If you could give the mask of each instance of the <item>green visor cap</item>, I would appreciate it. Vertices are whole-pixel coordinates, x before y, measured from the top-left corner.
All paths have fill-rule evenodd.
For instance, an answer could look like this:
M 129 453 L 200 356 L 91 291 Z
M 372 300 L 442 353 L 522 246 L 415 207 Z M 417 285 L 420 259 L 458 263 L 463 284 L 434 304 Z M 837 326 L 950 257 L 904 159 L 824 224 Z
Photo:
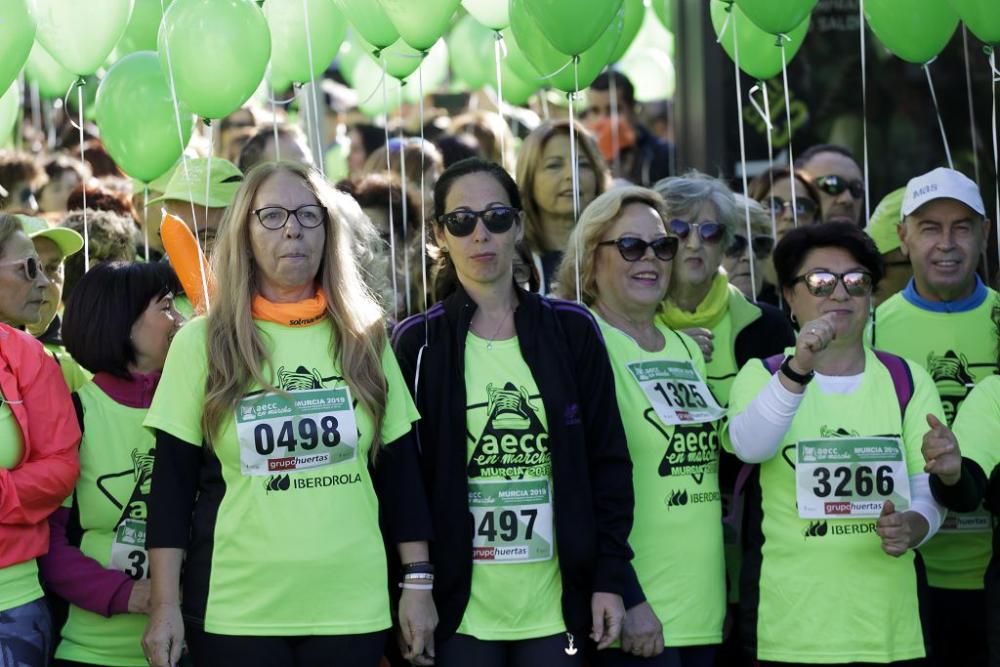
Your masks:
M 79 252 L 84 247 L 84 238 L 74 230 L 63 227 L 52 227 L 43 219 L 20 214 L 16 216 L 21 222 L 25 232 L 31 239 L 42 237 L 50 239 L 58 246 L 64 258 Z
M 897 229 L 900 222 L 902 204 L 906 189 L 900 188 L 886 196 L 879 204 L 873 213 L 868 225 L 865 230 L 875 243 L 880 253 L 884 255 L 899 248 L 901 244 Z
M 194 203 L 195 205 L 213 208 L 224 208 L 229 206 L 242 182 L 243 176 L 239 169 L 231 162 L 222 158 L 212 158 L 211 163 L 211 177 L 208 179 L 209 158 L 196 158 L 186 160 L 187 168 L 184 163 L 178 164 L 164 191 L 163 195 L 149 201 L 149 205 L 166 200 L 174 200 Z

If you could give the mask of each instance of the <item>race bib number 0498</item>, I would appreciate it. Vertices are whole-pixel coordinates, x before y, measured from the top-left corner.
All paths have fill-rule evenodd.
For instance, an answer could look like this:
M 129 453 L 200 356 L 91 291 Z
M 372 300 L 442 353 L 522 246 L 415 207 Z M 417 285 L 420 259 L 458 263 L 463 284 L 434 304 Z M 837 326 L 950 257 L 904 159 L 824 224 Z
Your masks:
M 796 491 L 799 517 L 807 519 L 827 519 L 879 517 L 885 500 L 891 500 L 899 512 L 908 509 L 910 504 L 909 479 L 901 443 L 897 438 L 835 438 L 797 442 Z
M 690 361 L 678 361 L 657 360 L 628 363 L 627 367 L 646 395 L 650 405 L 664 424 L 675 425 L 710 422 L 720 419 L 725 414 L 725 410 L 719 406 L 711 392 Z
M 331 389 L 321 389 L 290 392 L 287 396 L 272 393 L 244 398 L 237 409 L 236 421 L 243 475 L 264 476 L 279 472 L 290 473 L 326 466 L 355 459 L 358 442 L 356 421 L 350 392 L 347 387 Z

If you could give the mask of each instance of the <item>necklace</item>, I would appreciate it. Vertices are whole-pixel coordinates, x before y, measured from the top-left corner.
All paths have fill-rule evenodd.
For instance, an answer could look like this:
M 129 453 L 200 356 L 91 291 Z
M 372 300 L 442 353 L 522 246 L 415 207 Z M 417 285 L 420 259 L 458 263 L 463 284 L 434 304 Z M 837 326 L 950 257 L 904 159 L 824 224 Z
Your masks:
M 494 342 L 502 329 L 514 311 L 510 309 L 495 331 L 492 337 L 488 340 L 486 348 L 488 351 L 492 351 Z

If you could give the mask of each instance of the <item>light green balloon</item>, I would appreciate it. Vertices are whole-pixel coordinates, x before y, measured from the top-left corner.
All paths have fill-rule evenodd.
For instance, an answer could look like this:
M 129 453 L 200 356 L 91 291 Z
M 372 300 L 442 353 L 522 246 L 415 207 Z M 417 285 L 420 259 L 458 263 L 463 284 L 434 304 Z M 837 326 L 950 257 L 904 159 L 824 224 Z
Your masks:
M 736 0 L 736 3 L 748 18 L 764 31 L 775 35 L 788 33 L 801 24 L 805 19 L 809 17 L 818 0 Z
M 520 76 L 518 72 L 514 70 L 506 59 L 502 66 L 502 91 L 503 99 L 507 102 L 514 105 L 519 106 L 525 105 L 530 99 L 540 88 L 539 82 L 534 79 L 526 79 Z
M 462 0 L 377 0 L 402 38 L 413 48 L 426 52 L 446 31 L 450 24 L 453 15 Z
M 883 45 L 896 56 L 908 62 L 923 65 L 938 55 L 950 40 L 958 25 L 959 16 L 950 5 L 942 0 L 867 0 L 865 4 L 865 15 L 869 25 Z
M 951 7 L 957 12 L 968 28 L 979 40 L 991 45 L 1000 45 L 1000 7 L 995 0 L 950 0 Z
M 508 0 L 462 0 L 462 6 L 481 24 L 495 31 L 508 27 L 510 22 Z
M 41 44 L 36 41 L 32 48 L 25 66 L 26 78 L 37 85 L 41 95 L 46 98 L 61 98 L 66 95 L 70 87 L 77 77 L 57 63 Z
M 478 22 L 470 13 L 460 19 L 448 37 L 451 56 L 451 65 L 456 77 L 472 90 L 478 90 L 495 79 L 495 32 Z
M 566 66 L 572 58 L 561 52 L 549 43 L 524 7 L 536 0 L 511 0 L 511 32 L 518 47 L 537 71 L 539 82 L 543 87 L 547 85 L 566 92 L 573 92 L 587 88 L 606 66 L 621 36 L 624 26 L 623 12 L 620 8 L 615 18 L 593 46 L 580 55 L 576 74 L 572 64 Z
M 334 0 L 307 0 L 308 18 L 307 21 L 302 0 L 267 0 L 263 8 L 271 33 L 271 43 L 278 46 L 272 50 L 271 59 L 272 70 L 275 76 L 295 82 L 308 82 L 313 77 L 320 77 L 335 57 L 346 36 L 347 20 L 337 7 Z M 312 68 L 310 68 L 310 40 L 312 49 Z
M 399 39 L 391 45 L 381 50 L 380 57 L 385 59 L 387 68 L 390 75 L 401 81 L 414 72 L 420 65 L 423 54 L 409 45 L 403 39 Z
M 11 139 L 13 131 L 17 121 L 21 102 L 20 89 L 17 81 L 11 83 L 6 91 L 0 98 L 0 146 L 5 145 Z
M 155 51 L 157 47 L 157 36 L 163 12 L 160 0 L 134 0 L 134 6 L 124 34 L 116 47 L 119 57 L 138 51 Z M 172 0 L 164 0 L 164 6 L 168 6 Z
M 191 136 L 194 118 L 184 105 L 179 105 L 183 142 L 179 134 L 168 82 L 161 69 L 156 51 L 140 51 L 124 57 L 108 70 L 98 89 L 96 104 L 96 119 L 104 145 L 118 166 L 129 176 L 147 183 L 164 174 L 179 159 Z
M 648 102 L 669 99 L 673 97 L 676 86 L 676 75 L 673 63 L 669 57 L 663 51 L 655 49 L 642 49 L 631 53 L 617 65 L 634 85 L 635 93 L 635 99 L 640 102 Z
M 380 5 L 374 0 L 336 0 L 338 5 L 351 24 L 365 41 L 380 49 L 389 46 L 397 40 L 400 35 Z
M 622 7 L 623 0 L 530 0 L 530 2 L 511 3 L 511 19 L 513 24 L 515 14 L 519 12 L 527 12 L 551 45 L 564 54 L 569 55 L 581 55 L 595 45 L 606 33 Z
M 338 68 L 348 85 L 352 87 L 354 86 L 353 76 L 354 70 L 358 61 L 370 54 L 371 45 L 362 40 L 356 30 L 352 28 L 348 32 L 347 37 L 341 46 L 338 56 Z
M 104 63 L 124 34 L 132 8 L 132 0 L 34 0 L 33 9 L 38 28 L 37 38 L 53 58 L 69 71 L 79 76 L 94 74 Z
M 507 56 L 504 60 L 504 66 L 508 67 L 522 80 L 526 82 L 536 82 L 539 88 L 546 84 L 539 80 L 539 74 L 537 69 L 530 62 L 518 43 L 513 33 L 512 29 L 508 27 L 501 32 L 507 52 Z
M 177 95 L 197 115 L 210 119 L 223 118 L 246 102 L 253 94 L 263 79 L 271 53 L 270 32 L 264 15 L 253 0 L 175 0 L 165 13 L 158 39 L 158 49 L 161 66 L 168 76 L 172 73 Z
M 617 62 L 622 58 L 632 43 L 639 31 L 641 27 L 646 14 L 645 8 L 643 0 L 624 0 L 624 20 L 623 31 L 615 50 L 609 60 L 609 62 Z
M 21 69 L 28 57 L 35 39 L 36 29 L 35 21 L 31 14 L 26 0 L 0 0 L 0 90 L 6 90 L 16 80 Z
M 662 24 L 664 28 L 673 33 L 673 0 L 651 0 L 651 6 L 655 14 Z
M 424 58 L 419 69 L 408 77 L 403 88 L 404 100 L 412 104 L 418 104 L 421 98 L 420 93 L 422 76 L 422 87 L 425 96 L 443 87 L 448 78 L 449 50 L 444 39 L 439 39 Z
M 392 77 L 383 77 L 382 68 L 370 58 L 363 58 L 358 61 L 355 67 L 353 78 L 356 83 L 355 87 L 358 97 L 358 107 L 365 115 L 372 117 L 395 110 L 399 105 L 399 96 L 401 84 L 398 80 Z
M 739 41 L 739 66 L 746 74 L 759 80 L 765 80 L 775 76 L 782 71 L 782 56 L 781 49 L 776 42 L 777 38 L 751 22 L 737 5 L 730 5 L 719 0 L 711 0 L 711 18 L 717 37 L 721 34 L 730 6 L 732 11 L 732 18 L 720 42 L 729 57 L 735 61 L 735 36 Z M 785 43 L 785 51 L 787 62 L 791 62 L 803 43 L 809 27 L 809 17 L 788 34 L 791 41 Z

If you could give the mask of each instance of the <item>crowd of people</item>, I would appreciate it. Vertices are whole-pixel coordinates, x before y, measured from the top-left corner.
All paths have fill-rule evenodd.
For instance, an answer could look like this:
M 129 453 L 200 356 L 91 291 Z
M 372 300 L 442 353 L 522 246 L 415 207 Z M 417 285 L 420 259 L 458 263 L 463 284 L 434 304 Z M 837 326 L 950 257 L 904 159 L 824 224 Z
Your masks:
M 125 179 L 92 136 L 84 155 L 24 124 L 25 149 L 0 155 L 0 666 L 375 665 L 675 667 L 880 664 L 950 666 L 1000 665 L 1000 565 L 994 558 L 1000 509 L 1000 296 L 978 272 L 992 225 L 977 184 L 952 168 L 916 174 L 866 218 L 864 172 L 844 147 L 820 144 L 757 175 L 743 194 L 718 177 L 677 170 L 672 144 L 642 125 L 627 78 L 612 72 L 597 78 L 582 116 L 520 124 L 485 110 L 436 117 L 419 136 L 399 136 L 361 121 L 338 125 L 347 177 L 326 178 L 300 128 L 248 106 L 218 123 L 214 145 L 195 146 L 173 170 L 148 185 Z M 159 234 L 167 213 L 188 224 L 211 269 L 199 285 L 183 283 Z

